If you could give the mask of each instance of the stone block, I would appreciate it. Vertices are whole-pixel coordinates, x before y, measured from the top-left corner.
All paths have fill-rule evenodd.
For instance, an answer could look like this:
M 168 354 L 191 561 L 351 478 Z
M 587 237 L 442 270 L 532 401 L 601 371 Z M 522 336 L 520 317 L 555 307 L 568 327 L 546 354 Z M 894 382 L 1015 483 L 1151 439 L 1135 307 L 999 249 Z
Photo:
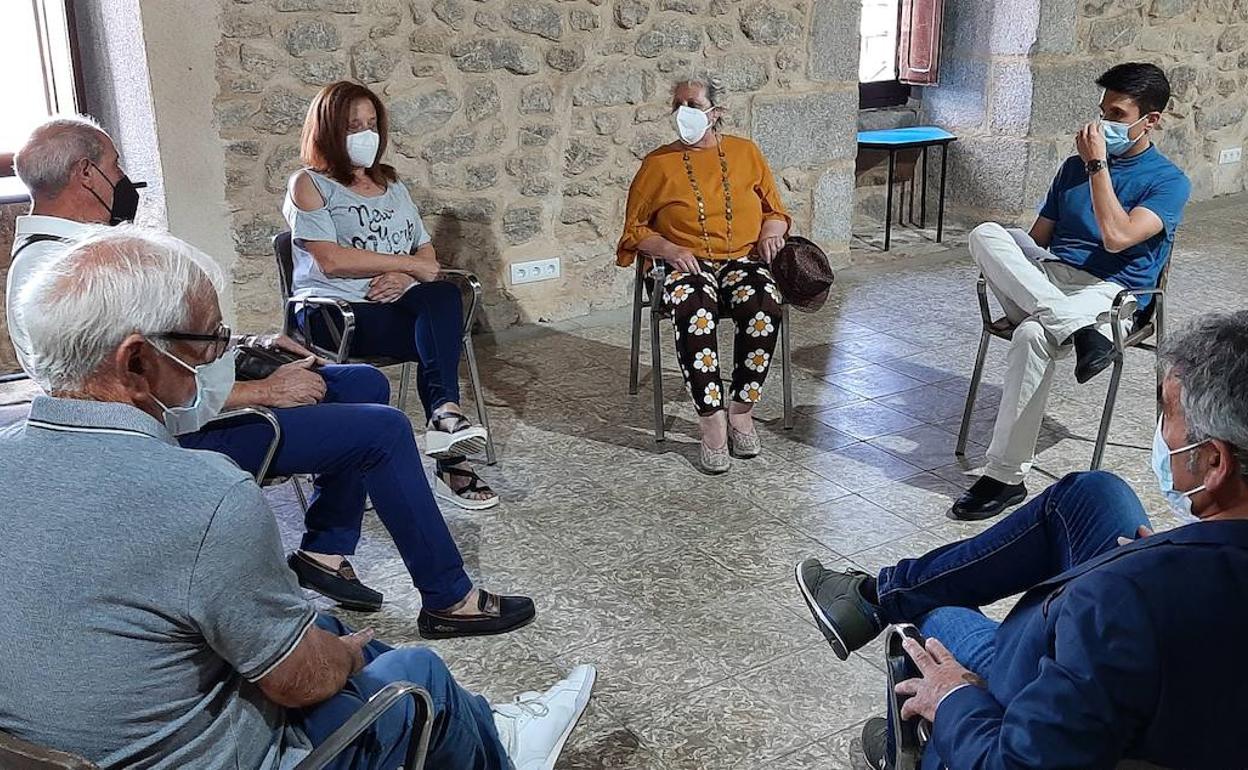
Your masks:
M 950 202 L 989 211 L 1019 211 L 1033 202 L 1024 201 L 1021 169 L 1026 169 L 1028 157 L 1028 141 L 1021 139 L 1010 139 L 995 137 L 968 137 L 950 144 L 948 174 L 948 198 Z M 935 159 L 933 179 L 939 172 L 939 152 L 929 156 L 929 163 Z
M 705 4 L 704 0 L 659 0 L 659 11 L 670 11 L 684 13 L 692 15 L 698 15 L 705 12 Z
M 457 30 L 467 15 L 467 9 L 464 0 L 434 0 L 431 7 L 432 12 L 439 20 Z
M 323 19 L 306 19 L 297 21 L 287 28 L 285 38 L 286 48 L 291 55 L 299 57 L 313 50 L 330 51 L 337 50 L 340 45 L 339 33 L 336 27 Z
M 529 45 L 505 38 L 479 38 L 454 44 L 450 51 L 457 67 L 464 72 L 480 73 L 500 69 L 505 69 L 515 74 L 533 74 L 539 71 L 542 61 L 536 50 Z
M 913 126 L 919 123 L 919 113 L 917 109 L 907 106 L 893 108 L 860 110 L 857 117 L 857 131 L 879 130 Z
M 638 160 L 644 159 L 649 153 L 673 140 L 675 136 L 671 129 L 661 130 L 654 128 L 646 128 L 637 132 L 629 144 L 629 153 Z
M 1242 50 L 1248 43 L 1248 25 L 1242 24 L 1225 26 L 1217 42 L 1217 51 L 1226 52 L 1232 52 Z
M 443 32 L 418 29 L 412 33 L 409 39 L 409 49 L 415 52 L 441 54 L 448 50 L 448 36 Z
M 310 85 L 321 86 L 343 79 L 347 76 L 347 66 L 343 61 L 330 57 L 321 56 L 313 58 L 306 58 L 292 62 L 290 66 L 291 74 L 299 80 Z
M 276 0 L 274 7 L 278 12 L 301 11 L 318 11 L 338 13 L 358 13 L 361 9 L 361 0 Z
M 413 60 L 410 67 L 412 74 L 418 78 L 439 77 L 442 73 L 441 59 L 432 57 L 421 57 Z
M 1046 22 L 1053 22 L 1059 13 L 1070 15 L 1070 33 L 1074 31 L 1074 20 L 1077 15 L 1077 0 L 1006 0 L 999 3 L 994 3 L 991 29 L 989 35 L 989 51 L 995 55 L 1025 55 L 1030 53 L 1037 40 L 1038 29 L 1041 23 L 1042 4 L 1049 5 Z
M 697 52 L 702 48 L 703 34 L 700 28 L 678 19 L 670 19 L 658 22 L 639 36 L 635 45 L 635 53 L 645 58 L 654 58 L 668 51 L 680 51 Z
M 515 245 L 527 242 L 542 231 L 542 211 L 540 207 L 509 207 L 503 214 L 502 232 L 508 243 Z
M 1167 74 L 1171 87 L 1173 97 L 1178 100 L 1185 100 L 1194 93 L 1194 87 L 1197 82 L 1197 71 L 1195 67 L 1189 64 L 1182 64 L 1169 68 Z
M 239 59 L 241 67 L 245 71 L 266 79 L 272 77 L 277 68 L 277 61 L 255 45 L 244 44 L 240 46 Z
M 521 178 L 518 190 L 522 196 L 536 198 L 541 198 L 546 196 L 551 193 L 553 189 L 553 185 L 549 176 L 545 175 L 535 175 Z
M 989 111 L 991 129 L 995 131 L 1021 135 L 1026 133 L 1030 123 L 1032 92 L 1031 69 L 1027 62 L 1005 61 L 993 65 L 990 71 L 992 84 Z
M 1248 103 L 1241 99 L 1234 100 L 1211 100 L 1210 103 L 1196 105 L 1195 114 L 1195 127 L 1199 133 L 1208 133 L 1241 122 L 1248 111 Z
M 260 142 L 255 140 L 238 140 L 228 142 L 225 147 L 226 152 L 233 156 L 249 159 L 256 159 L 260 157 L 262 147 Z
M 862 3 L 854 0 L 815 0 L 812 15 L 811 32 L 808 44 L 808 73 L 811 80 L 828 81 L 856 81 L 859 62 L 859 19 Z
M 620 121 L 618 116 L 610 112 L 596 111 L 593 117 L 593 123 L 595 131 L 598 135 L 609 136 L 618 132 L 620 127 Z
M 733 45 L 735 37 L 735 31 L 733 27 L 727 24 L 719 22 L 712 22 L 706 26 L 706 34 L 713 45 L 720 50 L 725 50 L 729 48 Z
M 1034 65 L 1032 75 L 1033 91 L 1032 96 L 1031 131 L 1034 136 L 1055 133 L 1072 135 L 1096 114 L 1099 90 L 1094 81 L 1110 66 L 1104 61 L 1087 61 L 1061 62 L 1051 65 Z
M 256 38 L 269 36 L 270 28 L 267 18 L 255 13 L 239 9 L 227 9 L 221 15 L 221 33 L 224 38 Z
M 472 133 L 462 133 L 449 137 L 435 139 L 426 143 L 421 153 L 422 157 L 432 164 L 445 163 L 472 155 L 476 140 Z
M 1149 15 L 1155 18 L 1168 19 L 1183 15 L 1190 11 L 1194 5 L 1194 0 L 1152 0 L 1149 10 Z
M 218 98 L 214 104 L 214 113 L 217 124 L 225 129 L 234 128 L 239 128 L 247 124 L 251 117 L 257 113 L 259 109 L 255 102 L 247 99 L 238 99 Z
M 800 36 L 802 29 L 801 17 L 793 10 L 780 8 L 764 0 L 756 0 L 741 10 L 740 27 L 746 38 L 757 45 L 773 46 L 794 40 Z
M 583 82 L 573 90 L 573 105 L 578 106 L 613 106 L 623 104 L 638 104 L 645 100 L 646 89 L 644 76 L 641 71 L 616 64 L 603 64 L 591 70 Z
M 601 164 L 607 155 L 607 150 L 602 146 L 576 138 L 572 138 L 564 154 L 564 176 L 577 176 Z
M 373 84 L 385 81 L 393 71 L 397 63 L 397 58 L 390 49 L 377 44 L 371 40 L 355 45 L 351 51 L 351 61 L 352 71 L 357 80 L 367 84 Z
M 563 33 L 563 22 L 561 14 L 555 5 L 537 0 L 516 0 L 507 7 L 507 19 L 510 25 L 518 31 L 543 37 L 552 40 L 559 40 Z
M 265 133 L 282 134 L 302 125 L 305 118 L 310 100 L 309 96 L 291 91 L 282 87 L 277 87 L 264 94 L 261 99 L 261 108 L 259 113 L 252 121 L 257 129 Z
M 1219 29 L 1215 27 L 1207 27 L 1185 24 L 1176 29 L 1176 48 L 1180 51 L 1203 57 L 1208 55 L 1216 46 L 1219 35 Z
M 519 134 L 519 144 L 523 147 L 542 147 L 546 146 L 557 131 L 557 127 L 553 125 L 531 125 L 521 127 Z
M 751 93 L 761 88 L 769 81 L 768 63 L 765 57 L 745 54 L 736 54 L 717 58 L 713 63 L 713 69 L 730 93 Z
M 501 106 L 500 94 L 495 84 L 488 80 L 475 80 L 468 85 L 464 93 L 464 104 L 465 114 L 468 120 L 475 123 L 487 117 L 497 114 Z
M 977 128 L 983 125 L 986 113 L 985 97 L 988 81 L 988 63 L 984 60 L 959 56 L 950 56 L 943 61 L 940 87 L 926 90 L 924 94 L 923 105 L 927 120 L 951 130 Z
M 854 129 L 857 111 L 857 94 L 855 90 L 776 96 L 757 96 L 753 104 L 752 135 L 773 167 L 818 165 L 839 159 L 853 157 L 856 146 Z
M 488 10 L 479 10 L 474 15 L 474 23 L 479 27 L 488 31 L 494 32 L 498 32 L 505 27 L 500 16 L 495 12 Z
M 285 143 L 278 146 L 265 161 L 265 188 L 269 193 L 280 194 L 286 191 L 288 178 L 301 166 L 299 148 L 296 143 Z
M 643 0 L 616 0 L 613 9 L 613 17 L 618 26 L 625 29 L 635 28 L 644 22 L 650 12 L 650 3 Z
M 849 243 L 855 200 L 854 175 L 851 167 L 839 167 L 823 172 L 814 188 L 811 221 L 811 239 L 826 249 Z
M 992 26 L 993 8 L 994 4 L 980 0 L 945 0 L 944 9 L 942 54 L 947 58 L 950 53 L 973 53 L 981 55 L 988 50 Z
M 496 183 L 498 175 L 498 169 L 494 164 L 487 164 L 468 165 L 465 171 L 465 185 L 467 190 L 471 192 L 479 191 L 493 187 Z
M 552 111 L 554 94 L 550 86 L 542 83 L 526 86 L 521 89 L 518 110 L 525 114 L 548 113 Z
M 585 52 L 578 46 L 553 47 L 546 52 L 545 61 L 552 69 L 563 72 L 573 72 L 585 64 Z
M 1088 25 L 1086 36 L 1087 49 L 1093 53 L 1112 53 L 1127 49 L 1133 46 L 1142 26 L 1142 20 L 1138 14 L 1131 12 L 1107 18 L 1095 20 Z
M 1168 26 L 1148 26 L 1141 30 L 1136 40 L 1136 44 L 1141 51 L 1156 53 L 1172 51 L 1175 46 L 1175 30 Z
M 444 88 L 390 100 L 389 108 L 390 123 L 392 131 L 414 137 L 420 137 L 429 132 L 442 128 L 461 107 L 460 98 Z
M 579 8 L 574 8 L 569 11 L 569 24 L 573 29 L 581 31 L 591 31 L 599 28 L 600 22 L 598 14 L 594 10 Z
M 667 105 L 651 104 L 645 104 L 636 108 L 634 112 L 634 123 L 649 123 L 669 120 L 672 112 L 671 108 Z
M 248 255 L 272 254 L 272 238 L 279 232 L 285 228 L 285 223 L 278 219 L 276 215 L 253 214 L 249 219 L 236 223 L 232 232 L 233 239 L 239 254 Z

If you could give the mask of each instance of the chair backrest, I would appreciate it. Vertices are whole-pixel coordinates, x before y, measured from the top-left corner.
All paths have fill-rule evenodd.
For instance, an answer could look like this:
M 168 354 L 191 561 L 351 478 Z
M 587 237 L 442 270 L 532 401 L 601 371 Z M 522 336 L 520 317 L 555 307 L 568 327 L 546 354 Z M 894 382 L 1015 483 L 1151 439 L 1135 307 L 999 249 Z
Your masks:
M 273 247 L 278 269 L 279 283 L 283 301 L 289 299 L 292 293 L 293 272 L 292 236 L 290 231 L 282 231 L 273 238 Z
M 0 768 L 7 770 L 98 770 L 98 766 L 79 756 L 39 746 L 22 740 L 0 731 Z
M 1152 321 L 1157 305 L 1156 296 L 1151 301 L 1136 311 L 1133 321 L 1134 328 L 1139 329 Z M 1158 280 L 1157 288 L 1165 290 L 1170 270 L 1173 263 L 1174 247 L 1173 239 L 1171 245 Z

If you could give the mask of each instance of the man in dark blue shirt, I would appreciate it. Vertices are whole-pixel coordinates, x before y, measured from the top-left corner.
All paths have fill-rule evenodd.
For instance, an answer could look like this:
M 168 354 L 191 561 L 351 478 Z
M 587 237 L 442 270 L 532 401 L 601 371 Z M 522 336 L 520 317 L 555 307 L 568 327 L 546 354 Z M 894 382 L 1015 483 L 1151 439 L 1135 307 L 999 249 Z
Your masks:
M 1175 232 L 1191 189 L 1186 176 L 1152 144 L 1150 136 L 1170 98 L 1170 86 L 1162 70 L 1152 64 L 1128 63 L 1113 67 L 1099 78 L 1101 120 L 1087 124 L 1075 136 L 1077 153 L 1063 164 L 1029 233 L 988 222 L 974 229 L 968 238 L 971 254 L 1006 313 L 1015 324 L 1001 400 L 983 476 L 952 506 L 956 518 L 975 520 L 992 517 L 1027 497 L 1023 479 L 1033 463 L 1036 442 L 1057 360 L 1075 349 L 1077 381 L 1086 382 L 1115 360 L 1109 314 L 1115 296 L 1124 289 L 1154 288 L 1170 255 Z
M 811 558 L 797 566 L 797 583 L 820 629 L 840 659 L 863 647 L 889 623 L 915 623 L 927 640 L 925 647 L 909 640 L 906 650 L 922 675 L 897 684 L 902 720 L 920 716 L 932 724 L 921 767 L 1039 770 L 1047 768 L 1111 768 L 1126 758 L 1164 767 L 1209 768 L 1245 767 L 1248 756 L 1242 725 L 1248 680 L 1243 674 L 1243 649 L 1248 640 L 1248 425 L 1248 311 L 1203 317 L 1164 345 L 1159 357 L 1166 370 L 1151 462 L 1162 492 L 1184 525 L 1153 535 L 1139 498 L 1122 479 L 1102 471 L 1071 474 L 981 534 L 882 569 L 877 575 L 829 570 Z M 863 733 L 863 752 L 872 768 L 914 766 L 887 756 L 885 721 L 871 720 Z M 979 608 L 1020 593 L 1021 597 L 1001 624 L 983 615 Z

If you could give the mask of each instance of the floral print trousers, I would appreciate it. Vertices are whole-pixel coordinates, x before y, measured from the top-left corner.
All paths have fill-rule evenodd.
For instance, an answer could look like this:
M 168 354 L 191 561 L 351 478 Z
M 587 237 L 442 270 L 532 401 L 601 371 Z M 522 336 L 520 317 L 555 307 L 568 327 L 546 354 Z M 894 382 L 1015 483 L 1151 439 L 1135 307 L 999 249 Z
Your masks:
M 778 339 L 781 318 L 780 295 L 772 275 L 763 264 L 747 259 L 737 259 L 724 262 L 701 261 L 702 272 L 696 275 L 673 270 L 664 281 L 664 300 L 671 311 L 675 332 L 676 351 L 681 370 L 699 416 L 707 416 L 723 408 L 728 397 L 742 403 L 758 402 Z M 722 315 L 730 316 L 736 325 L 733 352 L 734 361 L 730 393 L 725 396 L 721 380 L 716 329 Z

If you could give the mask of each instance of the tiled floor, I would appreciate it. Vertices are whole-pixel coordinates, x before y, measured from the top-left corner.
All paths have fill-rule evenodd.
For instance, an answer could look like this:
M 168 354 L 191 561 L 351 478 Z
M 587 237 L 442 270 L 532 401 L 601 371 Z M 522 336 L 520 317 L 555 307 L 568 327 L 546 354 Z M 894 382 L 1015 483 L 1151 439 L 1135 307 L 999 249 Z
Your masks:
M 769 382 L 769 400 L 760 408 L 765 454 L 713 479 L 695 470 L 696 427 L 669 350 L 665 348 L 668 442 L 653 442 L 648 369 L 638 396 L 627 395 L 628 313 L 599 314 L 550 328 L 520 330 L 478 349 L 501 462 L 484 473 L 506 502 L 489 513 L 447 512 L 471 573 L 486 587 L 533 594 L 540 612 L 534 625 L 507 636 L 435 644 L 461 681 L 495 699 L 542 687 L 577 662 L 593 662 L 600 672 L 595 698 L 560 763 L 561 768 L 848 768 L 847 745 L 865 719 L 881 711 L 884 681 L 878 644 L 839 663 L 813 626 L 792 585 L 791 566 L 805 555 L 869 570 L 978 531 L 984 526 L 951 521 L 943 514 L 982 457 L 999 391 L 1005 345 L 994 340 L 965 461 L 954 456 L 955 437 L 979 333 L 972 268 L 964 248 L 842 272 L 833 298 L 817 315 L 793 314 L 795 430 L 780 427 L 779 372 Z M 1193 208 L 1181 232 L 1167 309 L 1172 323 L 1204 311 L 1243 307 L 1248 281 L 1248 238 L 1241 224 L 1248 200 L 1241 196 Z M 1108 376 L 1078 387 L 1064 362 L 1045 422 L 1033 491 L 1088 462 Z M 1165 510 L 1148 468 L 1155 391 L 1151 354 L 1129 354 L 1105 466 L 1129 478 L 1152 512 Z M 391 643 L 419 644 L 415 622 L 419 601 L 385 532 L 370 513 L 355 564 L 367 583 L 386 591 L 387 606 L 371 616 L 344 613 L 351 624 L 372 626 Z M 269 490 L 291 548 L 301 521 L 289 486 Z

